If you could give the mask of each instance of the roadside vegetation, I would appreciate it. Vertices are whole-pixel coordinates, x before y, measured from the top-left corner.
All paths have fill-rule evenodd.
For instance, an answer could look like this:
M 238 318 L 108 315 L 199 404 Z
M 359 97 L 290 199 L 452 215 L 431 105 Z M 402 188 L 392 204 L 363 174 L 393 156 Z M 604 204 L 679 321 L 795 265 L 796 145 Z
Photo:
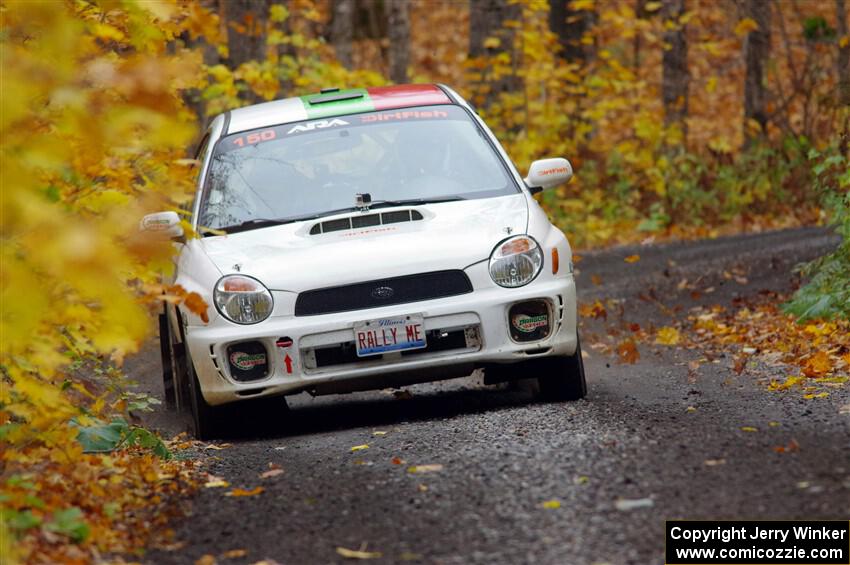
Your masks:
M 716 346 L 772 342 L 781 336 L 780 359 L 799 366 L 799 375 L 769 385 L 777 390 L 799 385 L 814 397 L 827 390 L 810 382 L 841 384 L 850 366 L 847 318 L 850 311 L 850 139 L 850 39 L 845 1 L 681 0 L 491 0 L 408 2 L 392 0 L 339 0 L 152 2 L 70 0 L 50 3 L 7 0 L 0 9 L 3 72 L 0 162 L 2 181 L 2 319 L 0 323 L 0 554 L 27 563 L 106 561 L 167 540 L 165 519 L 180 511 L 179 499 L 198 485 L 194 442 L 160 437 L 138 425 L 137 413 L 156 408 L 156 400 L 135 392 L 119 366 L 154 333 L 152 318 L 165 299 L 202 312 L 207 307 L 196 296 L 161 284 L 171 268 L 172 245 L 140 237 L 136 227 L 143 213 L 179 207 L 190 199 L 194 177 L 193 147 L 207 118 L 229 108 L 336 86 L 359 87 L 399 82 L 446 82 L 472 100 L 506 145 L 520 170 L 539 157 L 566 156 L 574 163 L 576 180 L 538 198 L 577 247 L 716 236 L 727 233 L 814 224 L 832 224 L 845 239 L 835 252 L 801 268 L 809 281 L 783 309 L 758 304 L 732 311 L 700 313 L 646 339 L 672 344 L 714 336 Z M 636 361 L 634 341 L 612 351 L 626 361 Z

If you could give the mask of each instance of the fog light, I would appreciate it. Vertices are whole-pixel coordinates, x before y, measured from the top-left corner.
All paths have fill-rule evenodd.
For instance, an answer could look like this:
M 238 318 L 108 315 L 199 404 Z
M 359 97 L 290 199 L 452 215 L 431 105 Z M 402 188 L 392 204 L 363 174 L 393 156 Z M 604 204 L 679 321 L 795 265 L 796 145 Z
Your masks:
M 269 369 L 269 355 L 264 345 L 258 341 L 250 341 L 230 345 L 227 349 L 227 356 L 230 369 L 230 374 L 233 379 L 240 382 L 246 382 L 259 380 L 264 378 L 268 375 Z
M 549 336 L 552 326 L 550 309 L 548 303 L 543 300 L 534 300 L 514 304 L 509 310 L 509 330 L 512 339 L 517 342 L 529 342 L 542 340 Z

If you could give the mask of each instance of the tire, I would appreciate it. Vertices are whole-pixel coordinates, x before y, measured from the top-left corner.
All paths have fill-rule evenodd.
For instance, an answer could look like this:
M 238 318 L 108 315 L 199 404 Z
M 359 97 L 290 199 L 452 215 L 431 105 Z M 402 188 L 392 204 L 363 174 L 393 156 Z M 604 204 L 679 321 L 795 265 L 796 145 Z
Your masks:
M 172 353 L 172 343 L 170 325 L 168 320 L 167 309 L 159 315 L 159 333 L 162 373 L 163 386 L 165 403 L 166 407 L 170 409 L 177 409 L 177 398 L 174 374 L 174 357 Z
M 540 368 L 541 374 L 538 378 L 541 397 L 545 400 L 556 401 L 574 401 L 585 397 L 587 393 L 586 381 L 580 343 L 579 341 L 575 353 L 571 356 L 552 357 L 540 360 Z
M 185 347 L 182 341 L 177 340 L 173 329 L 170 323 L 166 306 L 164 311 L 159 317 L 159 327 L 163 385 L 166 408 L 185 411 L 190 409 L 190 395 L 186 368 Z
M 213 439 L 218 432 L 218 419 L 219 421 L 218 409 L 209 405 L 204 399 L 191 357 L 187 350 L 185 355 L 186 367 L 186 380 L 188 381 L 189 395 L 189 406 L 191 414 L 191 422 L 193 435 L 199 440 L 206 440 Z

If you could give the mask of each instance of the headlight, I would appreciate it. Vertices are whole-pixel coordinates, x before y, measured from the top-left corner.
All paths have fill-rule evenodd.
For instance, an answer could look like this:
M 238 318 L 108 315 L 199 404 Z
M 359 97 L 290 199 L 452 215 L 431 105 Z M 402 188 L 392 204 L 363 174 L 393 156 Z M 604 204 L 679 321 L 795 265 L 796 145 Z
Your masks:
M 226 275 L 219 280 L 215 287 L 214 296 L 214 301 L 219 312 L 230 321 L 240 324 L 252 324 L 260 322 L 269 317 L 273 308 L 273 298 L 268 289 L 256 279 L 242 275 Z
M 528 236 L 520 235 L 508 239 L 500 243 L 492 252 L 489 263 L 489 272 L 494 282 L 500 286 L 513 288 L 526 285 L 536 277 L 542 268 L 543 264 L 543 253 L 535 240 Z

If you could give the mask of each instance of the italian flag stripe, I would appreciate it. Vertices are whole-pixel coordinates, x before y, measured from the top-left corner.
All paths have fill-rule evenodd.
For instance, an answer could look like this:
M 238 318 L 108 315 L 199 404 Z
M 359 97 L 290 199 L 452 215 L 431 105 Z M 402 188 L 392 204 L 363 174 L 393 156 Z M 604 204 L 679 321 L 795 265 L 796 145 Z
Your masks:
M 307 112 L 308 119 L 317 119 L 357 113 L 375 111 L 375 106 L 366 89 L 348 89 L 324 95 L 318 95 L 314 94 L 300 97 Z M 362 94 L 362 97 L 336 101 L 332 102 L 324 102 L 314 105 L 309 100 L 325 96 L 346 95 L 344 94 Z
M 400 85 L 398 86 L 389 86 L 342 90 L 324 95 L 316 94 L 301 96 L 300 100 L 307 114 L 308 120 L 340 116 L 365 112 L 388 110 L 417 106 L 423 106 L 439 104 L 450 104 L 451 101 L 444 92 L 434 85 Z M 348 94 L 361 94 L 362 97 L 312 104 L 310 100 L 326 96 L 345 95 Z

